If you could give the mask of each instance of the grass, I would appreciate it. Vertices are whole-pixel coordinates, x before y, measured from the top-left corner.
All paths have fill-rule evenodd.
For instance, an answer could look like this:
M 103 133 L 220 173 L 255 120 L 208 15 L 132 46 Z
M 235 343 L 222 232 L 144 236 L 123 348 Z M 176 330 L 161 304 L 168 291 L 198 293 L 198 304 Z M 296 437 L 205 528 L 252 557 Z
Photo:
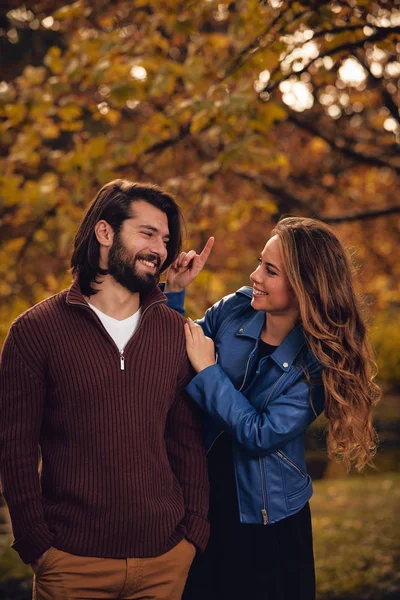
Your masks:
M 341 479 L 320 481 L 314 483 L 314 495 L 311 501 L 314 532 L 314 546 L 316 562 L 318 600 L 331 600 L 335 599 L 380 600 L 387 598 L 400 598 L 400 522 L 398 518 L 400 503 L 400 474 L 388 473 L 382 475 L 354 476 Z
M 400 520 L 397 518 L 400 506 L 400 475 L 394 473 L 361 475 L 314 482 L 314 495 L 311 501 L 313 519 L 317 582 L 317 600 L 393 600 L 400 597 Z M 5 542 L 0 547 L 0 598 L 24 600 L 30 598 L 29 589 L 31 578 L 31 569 L 21 563 L 17 555 Z M 8 594 L 7 589 L 11 583 L 14 587 L 17 579 L 21 581 L 21 588 L 18 595 L 14 591 Z

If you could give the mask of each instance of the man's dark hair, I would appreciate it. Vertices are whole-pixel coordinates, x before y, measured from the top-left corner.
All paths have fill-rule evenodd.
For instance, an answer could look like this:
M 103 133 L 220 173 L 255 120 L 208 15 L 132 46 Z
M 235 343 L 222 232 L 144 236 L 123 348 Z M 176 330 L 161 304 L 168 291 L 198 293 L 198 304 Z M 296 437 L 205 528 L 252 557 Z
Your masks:
M 121 179 L 116 179 L 104 185 L 96 195 L 83 218 L 74 240 L 74 249 L 71 260 L 71 266 L 73 275 L 78 277 L 81 290 L 84 295 L 90 296 L 98 292 L 90 284 L 96 281 L 97 275 L 106 275 L 107 271 L 101 268 L 99 264 L 100 254 L 100 246 L 95 233 L 95 224 L 101 220 L 105 220 L 112 228 L 114 232 L 118 234 L 124 221 L 133 216 L 132 209 L 132 202 L 139 201 L 145 201 L 165 213 L 167 217 L 170 238 L 167 244 L 167 257 L 162 267 L 162 271 L 166 270 L 174 261 L 180 253 L 182 244 L 182 234 L 181 230 L 182 218 L 181 212 L 174 198 L 156 185 L 144 183 L 137 183 Z

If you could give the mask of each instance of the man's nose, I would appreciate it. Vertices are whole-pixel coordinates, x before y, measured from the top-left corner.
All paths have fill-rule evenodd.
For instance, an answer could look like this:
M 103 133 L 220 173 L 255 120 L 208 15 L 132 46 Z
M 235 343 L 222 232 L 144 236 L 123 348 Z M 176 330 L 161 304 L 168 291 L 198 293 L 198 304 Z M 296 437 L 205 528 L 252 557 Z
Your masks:
M 164 241 L 160 238 L 153 238 L 150 246 L 150 250 L 155 253 L 159 255 L 162 261 L 164 260 L 167 255 L 167 250 Z

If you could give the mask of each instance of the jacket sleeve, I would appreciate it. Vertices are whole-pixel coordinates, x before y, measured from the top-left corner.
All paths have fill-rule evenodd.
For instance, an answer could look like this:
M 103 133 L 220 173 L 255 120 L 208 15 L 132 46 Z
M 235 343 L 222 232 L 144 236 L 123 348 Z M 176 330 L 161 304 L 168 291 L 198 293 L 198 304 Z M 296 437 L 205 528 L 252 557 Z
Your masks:
M 166 428 L 166 445 L 171 467 L 180 484 L 183 493 L 186 509 L 183 523 L 187 530 L 186 538 L 200 550 L 204 552 L 209 536 L 208 507 L 209 497 L 209 490 L 206 459 L 198 407 L 192 402 L 183 388 L 191 375 L 188 360 L 186 370 L 189 375 L 179 385 L 174 402 L 168 414 Z
M 260 413 L 252 406 L 244 395 L 235 388 L 228 377 L 219 365 L 212 365 L 196 375 L 186 388 L 193 400 L 216 421 L 220 423 L 222 429 L 226 431 L 252 454 L 259 456 L 264 456 L 305 431 L 310 424 L 323 409 L 323 386 L 319 384 L 311 387 L 305 380 L 300 380 L 296 383 L 285 393 L 274 399 L 266 407 L 265 411 Z
M 13 546 L 25 563 L 31 563 L 51 546 L 54 536 L 46 524 L 41 499 L 41 490 L 38 470 L 39 456 L 39 440 L 45 397 L 45 384 L 37 369 L 33 370 L 24 357 L 17 344 L 15 326 L 13 326 L 4 344 L 1 357 L 0 368 L 0 474 L 4 497 L 9 508 L 15 540 Z
M 206 311 L 205 315 L 201 319 L 197 319 L 195 322 L 201 326 L 206 336 L 207 336 L 213 339 L 218 329 L 222 314 L 223 309 L 226 307 L 226 302 L 234 296 L 232 293 L 231 295 L 225 297 L 216 303 Z M 185 292 L 184 290 L 180 292 L 163 292 L 167 298 L 167 306 L 182 315 L 185 314 L 184 304 L 185 296 Z
M 184 317 L 185 311 L 184 305 L 185 293 L 185 289 L 180 292 L 164 292 L 165 284 L 163 283 L 158 286 L 167 298 L 167 306 L 180 314 Z

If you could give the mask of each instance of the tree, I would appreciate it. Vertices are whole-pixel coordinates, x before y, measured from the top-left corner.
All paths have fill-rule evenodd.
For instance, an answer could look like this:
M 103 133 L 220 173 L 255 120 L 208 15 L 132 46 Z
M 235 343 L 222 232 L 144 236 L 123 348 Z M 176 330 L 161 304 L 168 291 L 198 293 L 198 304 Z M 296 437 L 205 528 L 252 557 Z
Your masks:
M 399 234 L 399 139 L 400 9 L 383 0 L 292 1 L 288 0 L 184 1 L 171 0 L 101 1 L 78 0 L 55 9 L 53 1 L 26 2 L 24 8 L 11 1 L 1 21 L 0 48 L 8 59 L 0 66 L 0 151 L 2 159 L 0 182 L 2 247 L 0 254 L 3 335 L 14 315 L 68 283 L 66 272 L 73 233 L 86 204 L 103 183 L 118 176 L 159 183 L 176 195 L 187 218 L 190 242 L 199 248 L 211 232 L 217 239 L 210 266 L 189 294 L 189 309 L 197 314 L 218 297 L 245 282 L 273 224 L 282 213 L 314 216 L 332 223 L 346 243 L 355 249 L 356 262 L 362 270 L 361 290 L 381 309 L 396 302 L 399 292 L 398 262 L 394 256 Z

